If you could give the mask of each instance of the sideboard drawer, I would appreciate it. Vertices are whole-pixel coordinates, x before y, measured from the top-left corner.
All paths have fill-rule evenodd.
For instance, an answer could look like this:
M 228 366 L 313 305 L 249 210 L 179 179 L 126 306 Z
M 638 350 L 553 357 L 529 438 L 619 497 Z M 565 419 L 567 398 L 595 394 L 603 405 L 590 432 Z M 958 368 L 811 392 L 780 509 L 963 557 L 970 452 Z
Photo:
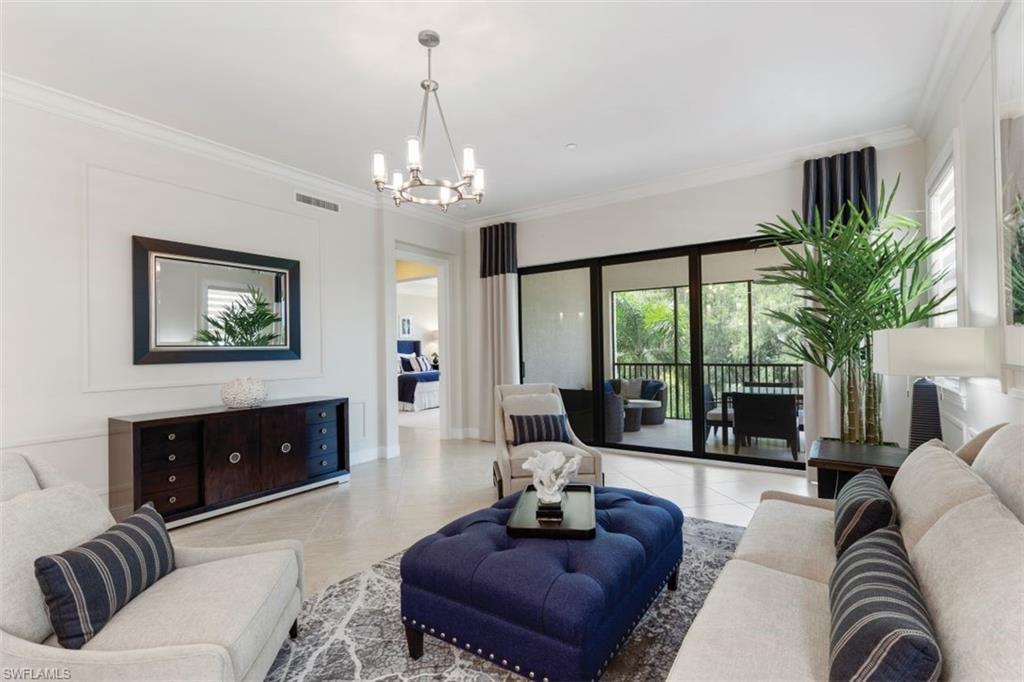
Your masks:
M 323 422 L 316 424 L 310 425 L 306 427 L 307 439 L 309 441 L 328 439 L 336 439 L 337 433 L 337 421 L 331 421 L 329 422 Z
M 195 488 L 198 484 L 198 472 L 195 466 L 189 467 L 178 467 L 170 469 L 144 472 L 142 479 L 142 489 L 144 498 L 160 491 L 186 487 Z
M 332 403 L 324 403 L 311 406 L 306 409 L 306 424 L 314 424 L 327 421 L 336 421 L 336 405 Z
M 159 453 L 170 452 L 179 447 L 184 443 L 195 443 L 199 440 L 200 424 L 197 420 L 192 422 L 181 422 L 172 424 L 148 427 L 144 427 L 140 429 L 142 453 Z
M 196 466 L 198 459 L 199 444 L 194 441 L 186 441 L 178 443 L 176 440 L 177 445 L 173 448 L 155 452 L 144 450 L 140 453 L 143 472 L 162 471 L 184 466 Z
M 329 453 L 337 452 L 337 438 L 332 438 L 327 440 L 322 440 L 310 442 L 308 447 L 307 454 L 307 458 L 319 457 Z
M 307 473 L 310 478 L 337 471 L 338 465 L 338 456 L 336 452 L 332 452 L 316 456 L 307 459 Z
M 196 506 L 199 500 L 198 491 L 197 487 L 190 488 L 178 488 L 161 492 L 148 496 L 143 496 L 143 503 L 152 501 L 157 511 L 165 515 L 169 513 L 184 510 Z

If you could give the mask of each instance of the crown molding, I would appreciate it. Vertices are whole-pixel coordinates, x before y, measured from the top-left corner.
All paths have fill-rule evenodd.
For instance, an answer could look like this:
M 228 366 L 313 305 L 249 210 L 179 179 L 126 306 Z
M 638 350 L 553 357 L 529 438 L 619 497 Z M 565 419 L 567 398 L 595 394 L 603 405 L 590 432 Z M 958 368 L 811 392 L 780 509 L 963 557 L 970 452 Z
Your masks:
M 173 149 L 288 182 L 303 190 L 326 195 L 340 203 L 372 208 L 382 207 L 378 192 L 356 187 L 175 128 L 0 71 L 0 98 L 6 101 L 67 118 Z M 465 224 L 450 217 L 423 212 L 416 219 L 461 231 Z
M 795 148 L 744 161 L 678 175 L 656 182 L 619 188 L 604 192 L 581 195 L 520 210 L 515 210 L 474 219 L 466 228 L 470 230 L 500 222 L 532 220 L 618 203 L 646 198 L 758 175 L 796 165 L 807 159 L 834 154 L 857 147 L 874 146 L 879 149 L 898 147 L 921 140 L 915 130 L 907 126 L 897 127 Z
M 929 73 L 925 88 L 913 120 L 913 127 L 923 135 L 927 135 L 944 95 L 947 91 L 968 48 L 974 32 L 985 8 L 985 2 L 961 2 L 952 4 L 945 31 Z

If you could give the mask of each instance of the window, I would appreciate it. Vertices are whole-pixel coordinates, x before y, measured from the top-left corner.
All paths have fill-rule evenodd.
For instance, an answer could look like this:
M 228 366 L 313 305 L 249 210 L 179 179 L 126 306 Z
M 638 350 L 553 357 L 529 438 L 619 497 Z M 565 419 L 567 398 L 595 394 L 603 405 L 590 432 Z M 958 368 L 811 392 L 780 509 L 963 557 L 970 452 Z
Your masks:
M 956 226 L 956 207 L 955 176 L 953 159 L 950 157 L 928 189 L 927 232 L 929 237 L 937 238 Z M 951 295 L 945 301 L 942 309 L 950 311 L 931 319 L 931 325 L 935 327 L 958 327 L 957 260 L 957 250 L 956 245 L 958 236 L 955 232 L 954 238 L 933 256 L 931 265 L 934 272 L 944 272 L 943 276 L 936 286 L 935 294 L 940 295 L 952 291 Z
M 241 305 L 243 297 L 248 293 L 244 290 L 240 290 L 212 287 L 207 288 L 206 303 L 206 311 L 205 315 L 215 319 L 234 304 L 237 303 Z

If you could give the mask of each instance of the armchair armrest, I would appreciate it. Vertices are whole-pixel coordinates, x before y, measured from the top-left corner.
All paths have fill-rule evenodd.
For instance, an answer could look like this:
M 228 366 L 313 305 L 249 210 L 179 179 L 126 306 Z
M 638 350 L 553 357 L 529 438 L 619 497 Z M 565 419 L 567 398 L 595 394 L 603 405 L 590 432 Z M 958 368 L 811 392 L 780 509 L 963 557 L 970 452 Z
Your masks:
M 138 680 L 171 681 L 232 680 L 236 678 L 229 654 L 223 647 L 211 644 L 193 644 L 120 651 L 99 651 L 67 649 L 27 641 L 0 630 L 0 674 L 5 679 L 13 679 L 20 671 L 29 671 L 23 679 L 38 679 L 34 675 L 52 675 L 44 679 L 116 681 L 132 682 Z
M 227 547 L 191 547 L 174 545 L 174 553 L 176 565 L 186 567 L 223 559 L 256 554 L 270 551 L 289 550 L 294 551 L 298 567 L 298 586 L 301 595 L 304 590 L 304 573 L 303 544 L 297 540 L 279 540 L 264 543 Z
M 770 500 L 779 500 L 801 505 L 815 507 L 827 510 L 834 510 L 835 506 L 835 501 L 831 499 L 825 499 L 813 498 L 780 491 L 769 490 L 763 492 L 760 499 L 762 502 Z

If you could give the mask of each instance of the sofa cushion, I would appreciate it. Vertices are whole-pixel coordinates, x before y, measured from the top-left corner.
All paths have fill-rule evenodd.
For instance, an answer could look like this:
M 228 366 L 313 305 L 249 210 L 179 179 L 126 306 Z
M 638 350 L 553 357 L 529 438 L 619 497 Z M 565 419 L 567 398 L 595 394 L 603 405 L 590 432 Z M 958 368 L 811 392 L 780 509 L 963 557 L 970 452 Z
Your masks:
M 162 517 L 150 503 L 140 508 L 137 512 L 89 541 L 58 554 L 43 555 L 35 560 L 36 578 L 43 593 L 52 626 L 62 647 L 72 649 L 80 648 L 106 625 L 116 612 L 174 569 L 174 552 Z
M 831 616 L 830 679 L 864 682 L 937 680 L 942 666 L 942 657 L 931 621 L 898 529 L 894 526 L 877 530 L 855 541 L 838 559 L 829 587 Z
M 1012 511 L 1018 519 L 1024 521 L 1024 423 L 1009 424 L 998 430 L 991 436 L 978 453 L 972 464 L 972 470 L 989 484 L 1002 503 Z
M 0 630 L 33 642 L 42 642 L 53 632 L 42 594 L 36 580 L 33 563 L 39 556 L 63 551 L 94 537 L 115 523 L 105 505 L 95 493 L 81 484 L 71 484 L 27 492 L 0 504 L 0 536 L 4 542 L 0 554 L 0 603 Z
M 642 380 L 640 399 L 659 401 L 659 395 L 666 385 L 663 382 L 655 380 Z
M 632 379 L 621 379 L 621 396 L 626 399 L 641 399 L 643 380 L 642 378 L 636 378 Z
M 505 397 L 502 401 L 502 409 L 504 417 L 505 438 L 511 441 L 514 431 L 511 416 L 516 415 L 564 414 L 564 410 L 559 396 L 554 393 L 536 393 L 532 394 L 516 394 Z
M 939 440 L 932 440 L 921 445 L 910 454 L 899 469 L 891 485 L 891 492 L 896 502 L 898 523 L 907 550 L 912 552 L 915 544 L 934 523 L 945 513 L 962 502 L 990 493 L 992 489 L 962 461 L 952 453 Z
M 41 489 L 34 472 L 22 454 L 11 452 L 0 453 L 0 503 L 9 500 L 22 493 Z
M 511 474 L 512 478 L 525 477 L 532 477 L 532 472 L 525 470 L 522 463 L 539 452 L 545 452 L 555 450 L 563 453 L 567 458 L 578 454 L 582 456 L 577 474 L 585 475 L 594 473 L 595 469 L 594 459 L 590 453 L 569 443 L 559 442 L 537 442 L 535 443 L 528 443 L 510 448 L 509 452 L 511 468 Z
M 835 563 L 834 530 L 834 514 L 832 510 L 778 500 L 767 500 L 759 504 L 737 548 L 734 557 L 780 571 L 827 584 Z
M 932 618 L 945 659 L 943 677 L 949 680 L 1024 680 L 1024 530 L 1024 526 L 992 493 L 968 501 L 949 511 L 931 527 L 910 552 L 910 559 Z
M 155 584 L 118 612 L 106 627 L 83 647 L 83 651 L 117 651 L 190 644 L 216 644 L 224 647 L 230 656 L 237 679 L 242 679 L 264 647 L 286 610 L 298 598 L 298 566 L 293 550 L 279 550 L 231 558 L 179 568 Z
M 512 444 L 516 446 L 527 443 L 548 442 L 558 442 L 571 443 L 567 418 L 564 414 L 514 415 L 510 416 L 513 423 Z
M 826 584 L 734 558 L 727 563 L 688 631 L 667 678 L 673 682 L 724 680 L 827 680 L 830 617 Z
M 867 469 L 857 474 L 844 485 L 836 498 L 834 539 L 836 556 L 840 556 L 856 541 L 874 531 L 892 525 L 895 520 L 895 510 L 892 495 L 878 471 L 874 469 Z

